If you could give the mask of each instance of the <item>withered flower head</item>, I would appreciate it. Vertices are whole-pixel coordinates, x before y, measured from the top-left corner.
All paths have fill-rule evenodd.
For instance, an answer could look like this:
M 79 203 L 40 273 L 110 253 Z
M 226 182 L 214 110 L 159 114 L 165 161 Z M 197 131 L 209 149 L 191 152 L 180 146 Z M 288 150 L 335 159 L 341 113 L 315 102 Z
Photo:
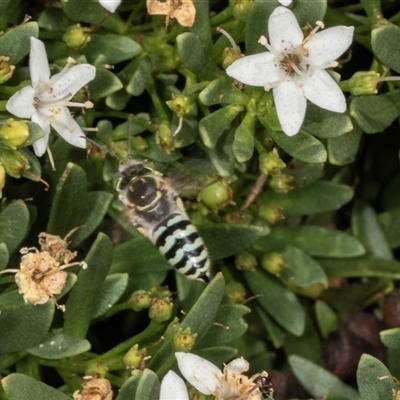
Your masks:
M 78 390 L 73 395 L 73 400 L 112 400 L 112 390 L 110 382 L 106 379 L 98 376 L 85 376 L 82 385 L 82 390 L 80 394 Z
M 186 27 L 190 27 L 194 24 L 196 11 L 195 7 L 192 0 L 168 0 L 164 1 L 156 0 L 147 0 L 147 10 L 150 15 L 166 15 L 166 27 L 168 27 L 170 17 L 171 18 L 176 18 L 179 24 Z

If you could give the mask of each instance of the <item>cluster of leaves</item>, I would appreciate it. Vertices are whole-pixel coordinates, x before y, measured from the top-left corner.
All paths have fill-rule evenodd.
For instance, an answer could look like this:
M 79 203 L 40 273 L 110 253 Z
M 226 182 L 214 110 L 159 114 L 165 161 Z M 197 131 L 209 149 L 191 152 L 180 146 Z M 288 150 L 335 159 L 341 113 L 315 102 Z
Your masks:
M 388 348 L 389 369 L 371 355 L 361 357 L 357 376 L 358 392 L 321 367 L 320 342 L 352 314 L 365 309 L 381 318 L 382 302 L 376 301 L 392 291 L 400 277 L 400 262 L 395 259 L 400 244 L 399 149 L 398 126 L 400 91 L 395 81 L 377 85 L 380 94 L 360 94 L 350 89 L 353 73 L 370 69 L 379 74 L 399 73 L 400 9 L 391 1 L 370 0 L 349 2 L 318 0 L 294 0 L 290 7 L 303 27 L 323 19 L 327 26 L 355 25 L 353 56 L 342 66 L 343 90 L 349 90 L 348 111 L 340 115 L 309 104 L 302 130 L 292 138 L 281 131 L 271 93 L 257 88 L 235 86 L 222 67 L 229 41 L 215 30 L 219 26 L 230 33 L 242 47 L 242 53 L 253 54 L 266 50 L 257 43 L 260 35 L 267 35 L 267 18 L 280 3 L 276 0 L 194 0 L 196 15 L 193 27 L 182 27 L 171 18 L 167 31 L 163 16 L 148 16 L 144 0 L 122 2 L 115 14 L 108 14 L 96 0 L 41 1 L 7 0 L 0 2 L 0 56 L 9 57 L 8 65 L 17 65 L 12 77 L 0 86 L 1 123 L 11 117 L 5 110 L 6 100 L 29 80 L 27 60 L 31 35 L 43 41 L 51 64 L 58 68 L 68 56 L 97 67 L 96 78 L 87 86 L 94 107 L 76 118 L 80 125 L 99 128 L 93 138 L 123 159 L 129 154 L 152 161 L 158 170 L 179 169 L 212 187 L 218 182 L 218 189 L 190 197 L 184 204 L 209 249 L 215 276 L 210 285 L 173 275 L 169 264 L 149 241 L 138 233 L 121 213 L 122 207 L 114 192 L 117 162 L 93 145 L 89 155 L 53 136 L 50 146 L 57 169 L 53 171 L 48 159 L 38 160 L 28 147 L 43 134 L 37 125 L 28 121 L 29 139 L 12 149 L 0 136 L 0 163 L 7 171 L 0 214 L 0 270 L 19 266 L 21 246 L 36 246 L 38 233 L 43 231 L 63 237 L 74 227 L 85 225 L 71 237 L 71 246 L 89 264 L 87 270 L 71 270 L 64 291 L 55 297 L 66 305 L 66 312 L 56 311 L 52 300 L 42 305 L 25 304 L 12 275 L 0 275 L 0 373 L 3 378 L 0 399 L 70 399 L 86 374 L 100 374 L 110 380 L 120 399 L 158 399 L 160 379 L 175 365 L 174 351 L 182 351 L 182 331 L 195 340 L 189 349 L 218 365 L 238 355 L 249 360 L 253 373 L 275 368 L 291 369 L 313 398 L 327 395 L 333 399 L 392 399 L 393 380 L 376 378 L 400 373 L 398 328 L 381 332 L 381 339 Z M 176 293 L 171 319 L 149 320 L 145 314 L 132 311 L 131 294 L 167 283 Z M 63 32 L 78 23 L 88 28 L 89 41 L 79 48 L 69 48 Z M 136 344 L 151 357 L 133 371 L 125 369 L 124 356 Z M 240 207 L 263 171 L 271 174 L 252 205 L 241 211 Z M 273 173 L 262 162 L 273 153 L 286 164 Z M 178 98 L 184 105 L 183 115 L 172 104 Z M 33 21 L 22 23 L 25 14 L 31 15 Z M 49 191 L 39 182 L 39 178 L 49 183 Z M 246 297 L 259 296 L 244 305 Z M 131 136 L 127 153 L 127 130 Z

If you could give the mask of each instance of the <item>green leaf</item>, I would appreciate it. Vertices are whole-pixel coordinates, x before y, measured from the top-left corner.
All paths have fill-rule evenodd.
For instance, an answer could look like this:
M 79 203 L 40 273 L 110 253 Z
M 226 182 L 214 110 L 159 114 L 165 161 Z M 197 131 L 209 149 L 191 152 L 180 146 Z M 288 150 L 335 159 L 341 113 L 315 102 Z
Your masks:
M 39 34 L 39 28 L 36 22 L 29 22 L 24 24 L 19 25 L 11 29 L 1 36 L 0 37 L 0 41 L 1 55 L 10 57 L 9 61 L 8 61 L 10 65 L 15 65 L 24 57 L 30 52 L 30 37 L 38 38 Z M 15 44 L 18 43 L 18 46 Z
M 264 309 L 256 305 L 255 309 L 262 325 L 267 332 L 269 336 L 269 338 L 272 342 L 275 348 L 278 348 L 282 346 L 285 340 L 286 336 L 286 332 L 276 323 L 272 319 L 264 310 Z
M 85 260 L 88 266 L 86 270 L 82 269 L 79 273 L 77 282 L 72 289 L 68 297 L 66 304 L 66 310 L 64 314 L 64 333 L 70 335 L 78 337 L 85 337 L 91 320 L 93 304 L 97 300 L 99 290 L 106 277 L 110 267 L 112 259 L 112 245 L 110 239 L 105 235 L 100 233 L 93 245 Z
M 29 146 L 27 145 L 32 145 L 35 141 L 44 136 L 44 133 L 42 129 L 39 125 L 35 123 L 30 121 L 26 121 L 27 124 L 29 128 L 29 137 L 27 141 L 23 143 L 24 144 L 18 148 Z
M 212 30 L 210 26 L 210 17 L 209 0 L 193 0 L 196 10 L 196 15 L 194 23 L 190 30 L 196 36 L 209 51 L 212 46 L 212 36 L 211 34 Z
M 148 368 L 144 369 L 137 386 L 137 389 L 135 395 L 135 399 L 146 400 L 153 400 L 159 398 L 160 388 L 160 383 L 156 374 Z
M 106 64 L 116 64 L 126 60 L 130 60 L 138 55 L 142 50 L 141 46 L 133 40 L 128 37 L 111 33 L 105 33 L 101 34 L 91 34 L 91 41 L 86 45 L 82 51 L 86 56 L 89 63 L 97 65 Z M 100 69 L 98 69 L 96 75 L 99 73 Z
M 271 129 L 270 133 L 275 142 L 287 153 L 293 157 L 305 162 L 312 163 L 318 163 L 325 162 L 327 158 L 327 153 L 323 144 L 311 135 L 305 132 L 301 131 L 293 137 L 289 137 L 284 133 L 280 131 L 272 131 Z M 259 121 L 263 122 L 262 117 Z
M 15 291 L 0 296 L 1 321 L 0 328 L 0 354 L 5 354 L 25 349 L 39 344 L 42 337 L 49 330 L 54 314 L 54 303 L 51 299 L 46 303 L 41 305 L 25 304 L 22 295 Z
M 313 184 L 292 190 L 285 194 L 277 193 L 272 191 L 264 192 L 259 195 L 258 200 L 262 207 L 282 207 L 284 216 L 297 216 L 320 213 L 328 211 L 336 210 L 351 200 L 353 196 L 353 190 L 348 186 L 324 180 L 320 180 Z
M 287 246 L 282 255 L 285 264 L 289 270 L 290 278 L 287 279 L 290 283 L 303 288 L 307 288 L 316 283 L 320 283 L 325 287 L 327 287 L 327 278 L 324 271 L 317 262 L 303 251 L 293 246 Z
M 339 328 L 339 321 L 338 317 L 334 311 L 325 301 L 317 300 L 315 304 L 315 314 L 317 323 L 320 331 L 323 338 L 327 337 L 329 333 Z
M 197 36 L 192 33 L 186 32 L 176 37 L 176 44 L 179 57 L 185 67 L 195 74 L 202 80 L 207 80 L 211 81 L 215 79 L 219 76 L 225 76 L 223 71 L 218 68 L 214 61 L 204 48 L 203 45 Z
M 123 88 L 123 84 L 115 74 L 105 69 L 97 68 L 95 79 L 91 81 L 88 85 L 92 101 L 96 102 L 105 97 Z
M 354 234 L 363 244 L 369 254 L 375 257 L 393 261 L 393 256 L 388 242 L 381 227 L 380 227 L 377 216 L 374 210 L 371 206 L 358 202 L 354 206 L 352 216 L 352 230 Z
M 243 163 L 247 161 L 252 157 L 254 149 L 254 116 L 249 111 L 245 116 L 240 125 L 236 130 L 233 145 L 233 151 L 236 159 L 239 163 Z
M 355 160 L 359 147 L 362 135 L 361 129 L 356 125 L 353 130 L 339 137 L 329 138 L 327 141 L 327 147 L 329 163 L 340 166 L 346 165 L 351 163 Z
M 128 274 L 112 274 L 107 276 L 105 280 L 98 290 L 98 297 L 95 303 L 93 304 L 91 318 L 94 319 L 102 315 L 112 306 L 116 303 L 125 291 L 127 287 L 128 283 Z
M 137 370 L 133 370 L 131 376 L 127 379 L 124 382 L 121 388 L 118 393 L 116 400 L 130 400 L 138 398 L 135 396 L 140 379 L 143 375 L 143 371 L 141 370 L 135 369 Z
M 202 139 L 204 145 L 210 149 L 215 149 L 216 146 L 219 140 L 235 118 L 242 110 L 241 106 L 231 105 L 220 109 L 209 115 L 201 119 L 198 126 L 199 132 Z
M 386 278 L 400 280 L 400 262 L 392 260 L 388 260 L 366 256 L 350 260 L 339 260 L 319 259 L 319 261 L 328 276 L 339 277 L 365 277 Z
M 400 90 L 396 90 L 391 92 L 378 95 L 372 95 L 359 96 L 352 99 L 350 105 L 350 115 L 353 117 L 364 132 L 372 134 L 384 131 L 400 114 Z
M 254 295 L 262 295 L 256 299 L 259 303 L 283 328 L 297 336 L 303 334 L 305 323 L 305 314 L 295 294 L 283 285 L 276 277 L 258 270 L 243 273 L 244 278 L 251 289 Z
M 135 69 L 134 70 L 126 86 L 126 91 L 130 94 L 134 96 L 138 96 L 142 94 L 146 89 L 153 70 L 157 67 L 157 63 L 158 57 L 152 54 L 149 54 L 141 59 L 135 60 L 131 67 Z
M 4 242 L 10 255 L 18 248 L 25 237 L 29 226 L 29 212 L 27 207 L 22 200 L 16 200 L 7 205 L 0 213 L 0 243 Z
M 305 119 L 301 129 L 305 132 L 322 139 L 339 137 L 353 130 L 353 125 L 349 116 L 342 114 L 326 110 L 309 103 L 307 107 L 307 111 Z
M 358 389 L 362 399 L 365 400 L 393 400 L 392 389 L 397 390 L 397 386 L 391 377 L 391 373 L 382 362 L 372 356 L 367 354 L 363 354 L 360 359 L 357 372 L 357 379 Z M 387 377 L 384 379 L 379 379 L 382 377 Z
M 8 399 L 9 400 L 30 400 L 34 399 L 47 400 L 70 400 L 70 397 L 59 391 L 51 387 L 28 376 L 18 373 L 13 373 L 2 379 L 2 385 Z
M 210 106 L 218 104 L 224 105 L 233 104 L 242 105 L 246 105 L 250 98 L 242 91 L 237 88 L 230 82 L 226 79 L 216 79 L 209 83 L 199 94 L 199 100 L 206 106 Z
M 308 392 L 315 398 L 330 395 L 338 395 L 350 400 L 360 400 L 360 397 L 355 389 L 345 384 L 336 376 L 317 365 L 303 358 L 293 355 L 289 357 L 289 363 L 295 376 Z
M 234 255 L 240 251 L 249 247 L 257 241 L 262 236 L 268 233 L 269 229 L 266 227 L 262 227 L 249 225 L 231 224 L 214 224 L 199 227 L 199 233 L 204 240 L 209 251 L 211 260 L 215 261 Z
M 396 55 L 400 50 L 400 28 L 395 25 L 391 24 L 389 25 L 384 25 L 372 30 L 371 35 L 371 43 L 372 49 L 375 54 L 380 60 L 383 64 L 392 69 L 398 73 L 400 73 L 400 61 Z
M 8 264 L 9 260 L 9 253 L 7 247 L 7 245 L 3 242 L 4 243 L 0 243 L 0 271 L 6 268 Z
M 27 349 L 27 352 L 38 357 L 47 359 L 58 360 L 67 357 L 71 357 L 85 352 L 90 350 L 91 346 L 87 340 L 59 333 L 48 333 L 40 339 L 40 344 L 32 348 Z
M 387 347 L 391 349 L 400 351 L 400 328 L 392 328 L 394 329 L 389 329 L 381 331 L 380 334 L 380 338 L 383 344 Z
M 378 219 L 379 223 L 382 228 L 384 234 L 391 248 L 395 248 L 400 247 L 400 207 L 380 214 L 378 215 Z
M 224 132 L 216 145 L 214 150 L 209 149 L 208 153 L 209 157 L 216 172 L 220 177 L 227 178 L 231 177 L 234 174 L 235 160 L 233 149 L 234 134 L 232 126 Z
M 342 231 L 329 229 L 317 226 L 303 226 L 301 227 L 274 227 L 271 232 L 271 235 L 261 240 L 268 240 L 269 237 L 297 247 L 301 249 L 312 256 L 343 258 L 359 256 L 365 254 L 365 250 L 361 243 L 354 237 Z
M 295 2 L 295 6 L 292 11 L 294 12 L 301 28 L 309 24 L 314 27 L 317 21 L 323 21 L 327 8 L 327 2 L 324 0 L 314 0 L 310 4 L 310 0 L 299 0 Z
M 243 316 L 251 311 L 248 307 L 238 304 L 225 304 L 220 306 L 214 321 L 215 322 L 221 325 L 213 325 L 208 331 L 201 341 L 196 341 L 196 346 L 199 348 L 204 348 L 221 345 L 227 343 L 229 343 L 240 337 L 246 332 L 248 325 L 243 318 Z

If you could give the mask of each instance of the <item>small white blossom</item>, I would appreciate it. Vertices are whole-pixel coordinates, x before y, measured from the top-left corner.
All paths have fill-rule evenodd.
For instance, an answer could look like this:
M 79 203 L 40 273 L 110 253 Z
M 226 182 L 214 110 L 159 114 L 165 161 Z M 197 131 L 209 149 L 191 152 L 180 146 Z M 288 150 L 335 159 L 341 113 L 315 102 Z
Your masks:
M 186 386 L 182 378 L 180 378 L 174 371 L 169 371 L 165 376 L 161 382 L 160 395 L 160 400 L 189 400 L 188 392 L 187 391 Z
M 227 74 L 242 83 L 254 86 L 261 86 L 268 90 L 273 89 L 274 100 L 282 130 L 289 136 L 297 134 L 300 129 L 305 117 L 307 99 L 322 108 L 332 111 L 342 113 L 346 111 L 346 100 L 338 85 L 325 69 L 337 66 L 336 59 L 346 51 L 352 42 L 354 27 L 338 26 L 316 33 L 319 27 L 323 27 L 322 22 L 317 22 L 318 27 L 312 31 L 309 36 L 305 38 L 293 12 L 283 7 L 277 7 L 272 13 L 268 22 L 268 28 L 270 44 L 263 35 L 259 41 L 270 51 L 244 57 L 236 61 L 226 69 Z
M 262 395 L 261 388 L 257 381 L 259 374 L 249 378 L 242 374 L 250 368 L 248 362 L 242 358 L 238 358 L 225 365 L 223 372 L 211 362 L 196 355 L 188 353 L 179 352 L 174 354 L 177 359 L 179 368 L 184 378 L 202 394 L 214 396 L 218 400 L 228 400 L 232 399 L 241 400 L 262 400 Z M 265 372 L 263 376 L 268 376 Z
M 51 126 L 69 143 L 77 147 L 86 148 L 86 142 L 83 131 L 72 116 L 67 106 L 91 108 L 93 104 L 89 101 L 84 104 L 69 102 L 76 92 L 90 81 L 94 79 L 96 71 L 94 66 L 87 64 L 82 64 L 71 67 L 73 59 L 69 59 L 67 64 L 60 73 L 50 77 L 50 70 L 44 45 L 40 40 L 31 37 L 30 59 L 29 64 L 32 86 L 26 86 L 12 96 L 6 104 L 6 109 L 12 114 L 20 118 L 29 118 L 40 126 L 44 132 L 44 136 L 33 143 L 34 151 L 37 156 L 43 155 L 46 150 Z
M 99 0 L 100 4 L 108 11 L 112 13 L 114 13 L 118 6 L 120 5 L 121 1 L 122 0 Z
M 278 0 L 280 4 L 282 4 L 284 6 L 289 6 L 292 2 L 292 0 Z

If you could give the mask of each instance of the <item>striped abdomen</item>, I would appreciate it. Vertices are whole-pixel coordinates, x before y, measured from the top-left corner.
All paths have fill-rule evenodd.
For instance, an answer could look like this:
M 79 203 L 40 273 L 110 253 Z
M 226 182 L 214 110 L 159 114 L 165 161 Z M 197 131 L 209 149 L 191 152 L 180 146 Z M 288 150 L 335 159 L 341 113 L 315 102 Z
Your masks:
M 181 213 L 174 213 L 169 215 L 166 219 L 158 224 L 153 230 L 150 238 L 171 265 L 179 272 L 192 279 L 200 279 L 206 282 L 210 281 L 209 280 L 210 262 L 208 253 L 203 240 L 199 235 L 195 227 L 187 217 Z

